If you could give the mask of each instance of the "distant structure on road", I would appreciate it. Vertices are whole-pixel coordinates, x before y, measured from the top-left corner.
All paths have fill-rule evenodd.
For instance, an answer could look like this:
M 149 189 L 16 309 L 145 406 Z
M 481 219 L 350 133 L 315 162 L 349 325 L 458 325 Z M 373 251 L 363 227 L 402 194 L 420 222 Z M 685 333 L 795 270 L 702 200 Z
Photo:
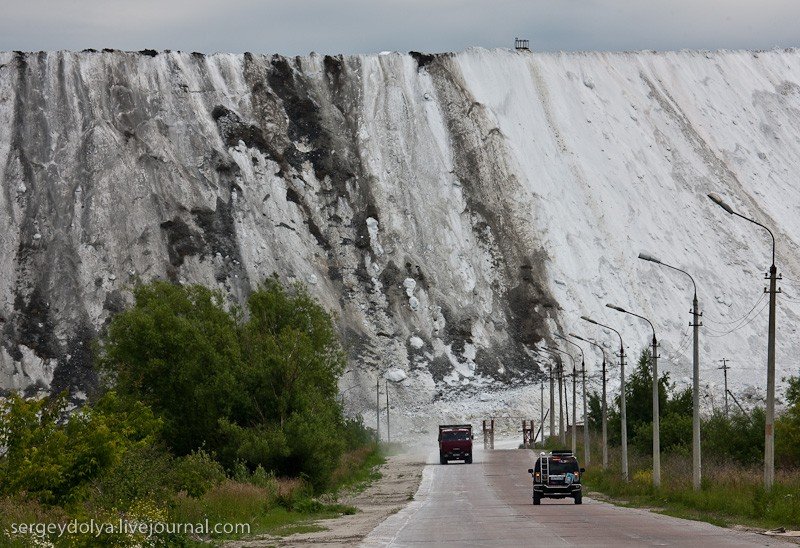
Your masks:
M 518 50 L 530 51 L 529 44 L 530 40 L 526 39 L 515 38 L 515 49 Z

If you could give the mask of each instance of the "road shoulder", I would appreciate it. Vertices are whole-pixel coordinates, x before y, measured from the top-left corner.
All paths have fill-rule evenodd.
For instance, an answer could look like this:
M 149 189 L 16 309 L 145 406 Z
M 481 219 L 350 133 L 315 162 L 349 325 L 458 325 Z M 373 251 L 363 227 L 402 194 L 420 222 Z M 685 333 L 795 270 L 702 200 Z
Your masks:
M 262 535 L 248 539 L 227 542 L 223 545 L 227 548 L 251 548 L 271 546 L 289 547 L 322 546 L 350 546 L 357 545 L 377 526 L 387 518 L 401 510 L 412 500 L 419 487 L 426 459 L 418 454 L 404 453 L 388 457 L 380 469 L 381 477 L 359 493 L 343 493 L 336 499 L 338 503 L 356 507 L 359 511 L 352 515 L 344 515 L 337 518 L 313 521 L 304 524 L 325 528 L 321 531 L 294 534 L 286 536 Z

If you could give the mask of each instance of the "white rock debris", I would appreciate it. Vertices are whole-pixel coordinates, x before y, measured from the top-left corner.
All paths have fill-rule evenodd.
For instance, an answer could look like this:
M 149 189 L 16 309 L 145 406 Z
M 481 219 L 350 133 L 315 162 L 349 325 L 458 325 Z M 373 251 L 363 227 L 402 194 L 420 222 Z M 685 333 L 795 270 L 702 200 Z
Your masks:
M 401 382 L 407 378 L 406 372 L 400 369 L 394 369 L 387 371 L 385 376 L 389 381 L 396 382 Z

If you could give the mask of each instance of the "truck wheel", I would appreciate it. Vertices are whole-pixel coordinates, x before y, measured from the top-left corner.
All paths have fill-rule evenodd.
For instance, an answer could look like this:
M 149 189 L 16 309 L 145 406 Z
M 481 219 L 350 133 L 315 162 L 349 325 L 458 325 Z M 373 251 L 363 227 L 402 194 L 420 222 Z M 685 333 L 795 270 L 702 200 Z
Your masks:
M 473 461 L 472 456 L 465 458 L 465 463 L 468 464 L 472 464 Z
M 541 497 L 538 493 L 534 492 L 533 497 L 533 505 L 540 505 L 541 501 Z
M 442 465 L 446 465 L 448 461 L 447 460 L 445 457 L 441 457 L 440 455 L 440 464 Z
M 575 505 L 576 504 L 582 504 L 582 494 L 578 494 L 574 496 Z

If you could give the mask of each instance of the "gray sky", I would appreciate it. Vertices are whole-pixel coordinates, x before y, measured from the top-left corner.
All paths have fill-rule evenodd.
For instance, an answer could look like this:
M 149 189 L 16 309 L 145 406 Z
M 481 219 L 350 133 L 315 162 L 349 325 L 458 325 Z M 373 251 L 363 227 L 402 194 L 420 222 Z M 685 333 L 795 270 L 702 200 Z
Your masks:
M 314 51 L 321 53 L 366 53 L 386 50 L 435 52 L 460 50 L 470 46 L 511 47 L 515 36 L 531 39 L 532 50 L 560 50 L 719 49 L 766 49 L 776 46 L 800 46 L 800 0 L 533 0 L 285 0 L 0 0 L 0 50 L 42 50 L 100 48 L 135 50 L 146 48 L 209 52 L 215 51 L 302 54 Z

